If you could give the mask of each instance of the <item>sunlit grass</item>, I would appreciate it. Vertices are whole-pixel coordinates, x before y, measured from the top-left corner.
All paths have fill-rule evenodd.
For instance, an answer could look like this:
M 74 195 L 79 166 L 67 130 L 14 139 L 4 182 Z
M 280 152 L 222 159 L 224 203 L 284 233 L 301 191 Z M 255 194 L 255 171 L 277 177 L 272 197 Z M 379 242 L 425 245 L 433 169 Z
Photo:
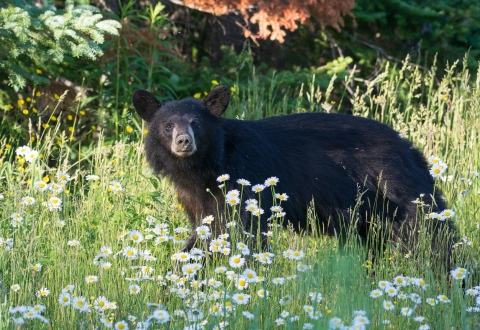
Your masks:
M 452 265 L 451 272 L 433 264 L 428 257 L 428 244 L 422 244 L 415 256 L 390 246 L 372 263 L 365 248 L 352 236 L 340 252 L 334 238 L 295 234 L 292 230 L 278 228 L 273 221 L 268 234 L 269 252 L 259 251 L 260 244 L 250 244 L 235 223 L 238 208 L 247 206 L 241 198 L 243 189 L 271 189 L 275 204 L 290 203 L 282 191 L 275 191 L 274 167 L 269 182 L 251 182 L 250 186 L 239 178 L 221 178 L 238 184 L 237 191 L 223 191 L 228 195 L 226 208 L 231 218 L 222 237 L 212 237 L 214 245 L 207 243 L 210 225 L 219 219 L 205 219 L 201 228 L 190 228 L 172 186 L 163 178 L 153 176 L 144 159 L 142 141 L 130 143 L 120 141 L 113 145 L 103 145 L 102 140 L 74 162 L 69 159 L 69 133 L 52 127 L 41 136 L 32 131 L 33 140 L 24 148 L 2 136 L 0 162 L 0 328 L 14 329 L 23 322 L 30 328 L 47 329 L 113 327 L 117 329 L 147 328 L 196 329 L 230 328 L 247 329 L 287 328 L 292 329 L 320 329 L 348 327 L 355 329 L 478 329 L 479 296 L 480 292 L 478 271 L 480 224 L 478 171 L 480 167 L 480 81 L 471 82 L 465 70 L 447 72 L 439 87 L 434 87 L 433 77 L 424 77 L 414 68 L 406 65 L 398 75 L 384 75 L 376 81 L 377 91 L 372 89 L 354 99 L 354 113 L 387 122 L 422 149 L 431 162 L 432 174 L 447 200 L 449 210 L 442 214 L 426 214 L 426 218 L 451 216 L 459 231 L 459 240 L 454 248 L 459 264 Z M 189 234 L 195 229 L 201 237 L 197 250 L 178 254 Z M 250 201 L 252 219 L 262 204 Z M 251 105 L 262 108 L 269 100 L 256 100 Z M 281 209 L 264 210 L 281 218 Z M 310 212 L 307 219 L 314 223 L 314 213 Z M 440 168 L 438 158 L 446 162 Z M 252 233 L 258 241 L 260 233 Z

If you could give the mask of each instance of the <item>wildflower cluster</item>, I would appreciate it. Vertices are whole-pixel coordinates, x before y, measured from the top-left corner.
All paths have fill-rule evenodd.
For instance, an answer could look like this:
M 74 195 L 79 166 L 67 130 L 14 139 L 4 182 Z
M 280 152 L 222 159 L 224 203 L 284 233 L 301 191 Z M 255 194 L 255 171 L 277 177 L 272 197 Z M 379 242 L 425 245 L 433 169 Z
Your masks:
M 51 197 L 47 198 L 49 199 L 41 204 L 46 207 L 51 211 L 61 211 L 63 200 L 57 196 L 65 191 L 65 186 L 71 179 L 70 175 L 65 172 L 61 171 L 57 171 L 55 177 L 59 183 L 53 182 L 47 183 L 49 180 L 47 176 L 44 180 L 37 181 L 33 184 L 36 190 L 43 193 L 48 192 Z M 36 200 L 32 197 L 28 196 L 23 199 L 25 205 L 32 205 L 36 203 Z M 51 196 L 52 193 L 55 196 Z
M 16 153 L 19 158 L 20 161 L 24 160 L 30 163 L 34 162 L 38 157 L 39 159 L 39 152 L 27 146 L 23 146 L 16 149 Z
M 444 179 L 443 175 L 448 167 L 446 163 L 442 161 L 439 157 L 433 155 L 428 158 L 428 160 L 431 164 L 430 173 L 433 178 L 437 178 Z
M 341 319 L 336 317 L 329 320 L 329 328 L 332 329 L 357 329 L 361 330 L 366 329 L 366 325 L 370 324 L 370 321 L 366 315 L 366 312 L 362 310 L 357 310 L 359 311 L 354 311 L 353 315 L 354 317 L 350 325 L 345 325 Z
M 62 211 L 62 199 L 57 196 L 65 191 L 65 186 L 71 179 L 70 175 L 62 171 L 57 171 L 55 177 L 58 183 L 53 181 L 49 183 L 50 179 L 46 175 L 43 180 L 40 180 L 33 183 L 33 187 L 39 192 L 44 193 L 48 193 L 47 200 L 41 204 L 46 207 L 51 211 Z M 16 152 L 18 156 L 23 157 L 29 162 L 33 162 L 39 155 L 38 151 L 31 149 L 27 146 L 17 148 Z M 11 215 L 12 220 L 11 224 L 14 228 L 19 227 L 23 221 L 23 217 L 20 213 L 16 212 Z M 28 207 L 36 205 L 37 199 L 32 196 L 24 196 L 21 200 L 22 204 Z M 40 172 L 39 168 L 35 168 L 36 173 Z M 41 199 L 46 200 L 43 196 Z
M 480 286 L 475 286 L 471 288 L 470 288 L 465 291 L 465 295 L 470 297 L 474 299 L 475 305 L 471 306 L 468 306 L 466 309 L 467 312 L 472 313 L 480 313 Z M 456 278 L 454 274 L 454 278 Z M 458 273 L 458 268 L 457 271 Z
M 450 273 L 455 280 L 463 280 L 469 273 L 465 268 L 459 267 L 450 271 Z
M 450 209 L 446 209 L 439 213 L 435 212 L 431 212 L 426 215 L 426 218 L 429 219 L 434 219 L 442 221 L 444 221 L 454 216 L 455 214 L 456 213 L 452 210 Z
M 77 315 L 82 318 L 86 317 L 101 328 L 128 329 L 152 329 L 166 327 L 189 329 L 221 329 L 234 326 L 236 322 L 250 328 L 261 327 L 263 308 L 269 313 L 269 326 L 299 329 L 366 329 L 372 323 L 378 322 L 378 310 L 355 311 L 353 315 L 326 318 L 324 314 L 330 314 L 334 297 L 325 294 L 313 280 L 305 294 L 295 291 L 297 281 L 307 282 L 306 277 L 318 278 L 318 273 L 312 274 L 315 251 L 296 240 L 279 243 L 280 232 L 276 230 L 275 221 L 281 222 L 288 216 L 284 210 L 289 199 L 287 194 L 276 192 L 278 178 L 272 177 L 259 184 L 253 185 L 243 178 L 235 181 L 239 186 L 232 187 L 228 173 L 217 178 L 225 197 L 225 215 L 203 215 L 195 229 L 179 226 L 169 218 L 170 210 L 157 216 L 149 209 L 144 211 L 128 204 L 129 212 L 123 228 L 110 222 L 101 232 L 90 229 L 95 225 L 83 225 L 79 227 L 59 219 L 61 213 L 49 213 L 41 204 L 51 211 L 61 211 L 64 203 L 61 197 L 78 182 L 91 186 L 100 185 L 98 192 L 110 191 L 103 205 L 113 212 L 118 208 L 114 203 L 130 199 L 120 181 L 113 181 L 107 177 L 78 172 L 73 179 L 68 173 L 58 170 L 46 180 L 28 182 L 29 191 L 15 199 L 22 206 L 6 213 L 7 230 L 21 232 L 18 228 L 29 222 L 36 206 L 55 221 L 56 226 L 67 229 L 55 231 L 59 234 L 81 232 L 77 238 L 56 236 L 55 245 L 60 238 L 65 255 L 87 255 L 87 265 L 79 270 L 79 277 L 60 291 L 50 282 L 36 279 L 48 278 L 52 270 L 50 262 L 30 258 L 25 270 L 38 282 L 31 295 L 33 307 L 10 307 L 11 321 L 18 325 L 49 321 L 43 316 L 44 306 L 53 306 L 54 312 L 44 313 L 49 317 L 59 310 L 62 315 Z M 428 329 L 433 322 L 427 309 L 450 304 L 451 298 L 446 294 L 432 294 L 429 285 L 421 278 L 398 276 L 391 281 L 379 281 L 378 286 L 370 292 L 370 296 L 387 317 L 381 320 L 385 325 L 395 321 L 394 315 L 418 323 L 419 329 Z M 244 232 L 236 218 L 240 212 L 246 213 L 255 222 L 261 214 L 269 213 L 269 232 Z M 16 278 L 7 287 L 13 301 L 21 299 L 31 287 L 30 283 Z M 11 251 L 15 242 L 22 241 L 22 236 L 3 232 L 0 238 L 0 258 L 10 256 L 4 251 Z M 464 292 L 470 302 L 467 308 L 468 313 L 480 312 L 479 287 L 474 287 Z M 192 231 L 196 240 L 195 249 L 178 252 Z M 455 212 L 449 209 L 437 214 L 428 214 L 427 218 L 445 220 L 455 216 Z M 452 277 L 459 280 L 468 277 L 467 269 L 457 268 L 451 272 Z M 254 235 L 268 239 L 267 249 L 251 243 Z M 117 280 L 115 286 L 119 292 L 107 290 L 113 277 Z M 105 235 L 107 228 L 115 231 L 112 239 Z M 459 244 L 470 245 L 471 241 L 465 236 Z M 136 304 L 141 301 L 146 302 L 146 307 L 137 308 Z M 135 212 L 148 214 L 139 220 Z M 102 238 L 101 243 L 90 239 L 97 236 Z M 69 214 L 71 205 L 67 204 L 64 213 Z M 95 222 L 96 214 L 89 214 Z M 267 203 L 265 196 L 273 199 Z
M 383 309 L 392 313 L 400 313 L 402 316 L 410 318 L 417 322 L 424 323 L 419 329 L 429 329 L 430 325 L 426 321 L 426 317 L 418 314 L 422 311 L 426 312 L 425 305 L 433 307 L 443 304 L 448 304 L 452 301 L 446 294 L 438 294 L 432 297 L 426 293 L 431 292 L 430 287 L 423 278 L 417 278 L 400 275 L 393 278 L 393 281 L 381 280 L 376 283 L 378 287 L 370 292 L 370 298 L 381 300 Z M 458 279 L 463 278 L 464 270 L 460 268 L 452 272 L 453 277 Z M 383 320 L 384 324 L 390 324 L 391 322 L 387 315 L 393 316 L 395 314 L 386 314 L 387 318 Z M 434 320 L 429 321 L 434 323 Z
M 432 220 L 445 221 L 452 218 L 456 213 L 452 210 L 450 209 L 446 209 L 438 213 L 433 211 L 426 214 L 425 217 L 428 220 Z M 417 207 L 424 209 L 423 208 L 430 206 L 431 205 L 426 204 L 422 199 L 424 196 L 424 194 L 421 194 L 420 197 L 411 202 L 417 205 Z
M 455 248 L 459 248 L 461 246 L 472 246 L 473 244 L 474 243 L 470 240 L 469 240 L 467 236 L 463 236 L 458 242 L 454 243 L 452 247 L 455 249 Z
M 442 161 L 439 157 L 433 155 L 428 158 L 431 166 L 430 173 L 433 178 L 437 178 L 444 182 L 450 183 L 454 181 L 454 175 L 446 175 L 445 173 L 448 167 L 446 163 Z M 479 173 L 475 170 L 470 169 L 465 172 L 465 175 L 463 175 L 459 178 L 460 186 L 456 183 L 453 185 L 456 189 L 460 188 L 459 192 L 460 196 L 468 194 L 470 191 L 470 186 L 472 186 L 475 179 L 478 178 Z
M 4 251 L 10 251 L 13 247 L 13 242 L 14 242 L 13 238 L 6 238 L 0 237 L 0 249 L 2 248 L 6 250 Z
M 14 323 L 19 326 L 27 325 L 34 326 L 30 324 L 37 320 L 44 323 L 50 323 L 50 321 L 42 315 L 46 308 L 43 304 L 37 304 L 33 306 L 23 306 L 11 307 L 10 312 L 11 318 Z
M 223 328 L 229 324 L 229 317 L 234 313 L 240 312 L 248 320 L 252 320 L 254 316 L 251 301 L 256 297 L 260 299 L 269 299 L 271 290 L 276 287 L 281 287 L 298 277 L 297 272 L 307 271 L 310 267 L 300 263 L 292 265 L 290 275 L 281 275 L 270 268 L 277 255 L 271 252 L 251 253 L 250 248 L 245 242 L 237 241 L 232 244 L 230 234 L 224 233 L 213 239 L 211 226 L 215 223 L 215 218 L 211 215 L 204 217 L 200 226 L 194 229 L 199 241 L 208 241 L 207 250 L 194 248 L 188 252 L 179 252 L 172 255 L 171 260 L 180 267 L 176 272 L 170 271 L 159 275 L 149 263 L 158 261 L 148 246 L 157 247 L 169 242 L 175 245 L 185 243 L 183 238 L 191 231 L 184 227 L 171 228 L 169 223 L 160 221 L 150 215 L 145 218 L 146 228 L 128 230 L 121 233 L 119 239 L 123 246 L 115 252 L 110 245 L 103 245 L 91 261 L 100 268 L 99 274 L 90 274 L 85 277 L 85 285 L 95 285 L 102 280 L 102 272 L 126 261 L 130 266 L 121 268 L 121 273 L 128 284 L 128 295 L 140 295 L 143 291 L 142 281 L 153 282 L 166 289 L 171 296 L 183 301 L 184 309 L 179 309 L 169 312 L 163 306 L 152 303 L 147 304 L 156 308 L 153 312 L 141 317 L 131 316 L 128 320 L 117 320 L 107 315 L 118 306 L 104 296 L 97 296 L 91 305 L 85 296 L 74 295 L 75 285 L 69 285 L 58 295 L 58 303 L 64 307 L 70 306 L 82 313 L 96 313 L 106 328 L 126 329 L 133 324 L 130 319 L 135 319 L 136 329 L 146 329 L 153 324 L 163 324 L 169 322 L 171 317 L 185 321 L 186 327 L 203 328 Z M 318 320 L 322 315 L 318 308 L 323 298 L 319 292 L 310 292 L 308 299 L 312 309 L 304 307 L 305 317 L 313 321 Z M 274 321 L 278 326 L 300 321 L 300 315 L 293 315 L 291 311 L 283 310 Z M 298 262 L 303 261 L 307 255 L 301 249 L 287 249 L 281 253 L 287 261 Z M 204 259 L 207 253 L 211 253 L 217 263 L 224 264 L 215 268 L 214 274 L 204 273 Z M 225 194 L 232 198 L 240 198 L 241 192 L 232 190 Z M 266 185 L 273 186 L 279 179 L 270 178 Z M 279 303 L 287 305 L 291 298 L 282 297 Z M 288 195 L 280 194 L 275 197 L 280 200 L 288 200 Z M 77 240 L 70 240 L 69 245 L 73 247 L 81 243 Z M 219 321 L 212 325 L 208 316 L 214 317 Z M 41 296 L 47 296 L 50 292 L 44 287 Z M 228 176 L 222 176 L 218 181 L 228 181 Z M 312 328 L 312 323 L 305 323 L 304 328 Z M 281 208 L 276 208 L 271 211 L 277 213 L 281 212 Z M 247 203 L 259 205 L 251 200 Z M 247 185 L 243 179 L 240 184 Z

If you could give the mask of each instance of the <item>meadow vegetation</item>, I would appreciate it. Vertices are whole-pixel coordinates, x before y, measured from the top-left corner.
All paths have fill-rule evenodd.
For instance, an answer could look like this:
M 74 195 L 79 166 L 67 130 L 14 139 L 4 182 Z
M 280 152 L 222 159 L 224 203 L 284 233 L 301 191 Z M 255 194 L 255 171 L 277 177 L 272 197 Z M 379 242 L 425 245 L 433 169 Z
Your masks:
M 471 71 L 471 59 L 450 63 L 442 73 L 434 66 L 426 70 L 407 58 L 400 64 L 389 64 L 373 79 L 359 82 L 347 67 L 352 59 L 342 59 L 316 70 L 301 69 L 276 73 L 262 66 L 254 66 L 248 49 L 238 56 L 227 49 L 219 71 L 201 63 L 195 71 L 168 50 L 168 39 L 160 45 L 146 43 L 151 32 L 158 35 L 166 24 L 160 8 L 153 7 L 143 19 L 149 24 L 144 28 L 105 42 L 105 72 L 86 67 L 66 73 L 76 63 L 70 62 L 63 73 L 81 75 L 89 89 L 88 99 L 83 89 L 75 95 L 52 93 L 45 103 L 46 90 L 35 84 L 17 94 L 0 93 L 1 121 L 0 140 L 0 329 L 165 329 L 272 329 L 478 329 L 480 308 L 480 182 L 480 71 Z M 223 180 L 238 181 L 238 192 L 222 191 L 234 197 L 226 208 L 228 225 L 221 237 L 210 237 L 212 218 L 206 216 L 200 228 L 189 228 L 187 217 L 177 200 L 173 186 L 164 177 L 153 175 L 145 160 L 143 148 L 147 127 L 135 115 L 130 100 L 134 88 L 148 88 L 163 100 L 187 96 L 202 98 L 211 87 L 220 84 L 230 86 L 233 96 L 225 116 L 247 120 L 299 112 L 346 112 L 374 119 L 390 125 L 422 151 L 430 163 L 431 172 L 449 207 L 440 214 L 431 213 L 418 195 L 418 216 L 424 224 L 434 217 L 452 220 L 458 230 L 457 242 L 451 247 L 456 258 L 448 270 L 431 256 L 428 232 L 420 229 L 418 245 L 414 252 L 390 243 L 372 263 L 371 254 L 352 232 L 344 248 L 339 248 L 337 239 L 314 232 L 297 234 L 290 228 L 280 228 L 276 223 L 283 215 L 280 208 L 262 211 L 261 201 L 242 201 L 242 192 L 260 183 L 270 190 L 276 207 L 289 202 L 283 191 L 276 191 L 274 179 L 247 184 L 237 177 L 219 176 L 219 190 Z M 240 207 L 258 211 L 273 215 L 269 232 L 255 235 L 268 235 L 268 251 L 260 251 L 258 245 L 243 241 L 235 221 Z M 198 249 L 180 254 L 185 239 L 195 230 L 199 235 Z M 380 234 L 389 230 L 378 225 L 368 237 L 374 241 L 385 238 Z M 121 20 L 133 15 L 129 7 L 123 7 Z M 315 216 L 313 211 L 305 215 L 314 228 Z M 355 92 L 352 98 L 344 91 L 346 86 Z
M 190 228 L 172 186 L 164 178 L 153 176 L 144 159 L 143 148 L 144 126 L 122 131 L 115 143 L 106 144 L 101 134 L 87 151 L 79 150 L 73 161 L 70 155 L 71 132 L 61 129 L 60 123 L 42 131 L 30 124 L 30 142 L 20 146 L 2 136 L 1 155 L 0 279 L 0 325 L 12 329 L 23 322 L 30 328 L 140 328 L 205 329 L 233 326 L 248 329 L 281 327 L 293 329 L 301 328 L 404 329 L 473 329 L 478 327 L 480 283 L 478 273 L 480 223 L 478 219 L 480 186 L 478 179 L 480 140 L 480 79 L 472 80 L 469 71 L 453 64 L 436 86 L 433 72 L 427 75 L 407 62 L 395 71 L 388 68 L 353 100 L 353 113 L 386 122 L 419 147 L 430 160 L 437 187 L 442 190 L 450 209 L 449 214 L 429 214 L 428 207 L 419 207 L 419 214 L 426 222 L 430 216 L 451 217 L 459 230 L 459 242 L 453 247 L 457 262 L 450 273 L 429 259 L 428 244 L 419 244 L 419 250 L 409 255 L 390 245 L 372 264 L 365 248 L 352 236 L 343 252 L 339 253 L 336 240 L 313 233 L 305 235 L 281 228 L 272 220 L 268 252 L 259 251 L 258 246 L 241 243 L 235 223 L 235 210 L 246 205 L 241 200 L 228 207 L 231 223 L 222 237 L 214 238 L 211 245 L 202 240 L 197 251 L 178 253 L 190 231 L 199 230 L 206 239 L 209 235 L 209 218 L 203 228 Z M 262 99 L 256 97 L 255 78 L 252 74 L 252 89 L 235 86 L 229 116 L 252 118 L 285 113 L 286 105 L 274 98 Z M 301 106 L 296 111 L 333 111 L 342 105 L 329 101 L 328 90 L 322 90 L 313 83 L 300 89 L 296 100 Z M 289 202 L 274 196 L 282 193 L 270 185 L 277 206 Z M 239 191 L 253 188 L 239 183 Z M 315 214 L 309 213 L 309 221 L 314 222 Z

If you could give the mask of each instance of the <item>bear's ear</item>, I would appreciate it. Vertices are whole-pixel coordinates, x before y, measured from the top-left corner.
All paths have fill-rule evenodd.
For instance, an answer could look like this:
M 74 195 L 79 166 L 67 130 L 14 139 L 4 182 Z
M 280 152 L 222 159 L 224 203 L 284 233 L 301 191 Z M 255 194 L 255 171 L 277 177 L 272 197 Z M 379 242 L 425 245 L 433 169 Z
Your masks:
M 202 102 L 203 106 L 212 114 L 217 117 L 220 117 L 224 113 L 228 106 L 230 99 L 230 91 L 228 87 L 224 86 L 219 86 L 210 91 L 210 92 L 204 99 Z
M 133 93 L 132 100 L 135 109 L 139 116 L 147 122 L 149 122 L 152 120 L 155 113 L 160 108 L 161 104 L 150 92 L 143 90 L 137 90 Z

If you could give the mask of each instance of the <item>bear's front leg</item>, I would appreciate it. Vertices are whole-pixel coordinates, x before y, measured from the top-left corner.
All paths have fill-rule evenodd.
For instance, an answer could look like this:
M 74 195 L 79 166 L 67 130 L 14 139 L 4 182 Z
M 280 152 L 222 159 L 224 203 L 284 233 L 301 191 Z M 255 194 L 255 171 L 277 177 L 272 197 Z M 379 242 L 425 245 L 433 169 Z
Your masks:
M 195 231 L 194 231 L 191 236 L 187 239 L 182 249 L 181 248 L 181 252 L 188 252 L 194 248 L 197 239 L 197 235 Z

